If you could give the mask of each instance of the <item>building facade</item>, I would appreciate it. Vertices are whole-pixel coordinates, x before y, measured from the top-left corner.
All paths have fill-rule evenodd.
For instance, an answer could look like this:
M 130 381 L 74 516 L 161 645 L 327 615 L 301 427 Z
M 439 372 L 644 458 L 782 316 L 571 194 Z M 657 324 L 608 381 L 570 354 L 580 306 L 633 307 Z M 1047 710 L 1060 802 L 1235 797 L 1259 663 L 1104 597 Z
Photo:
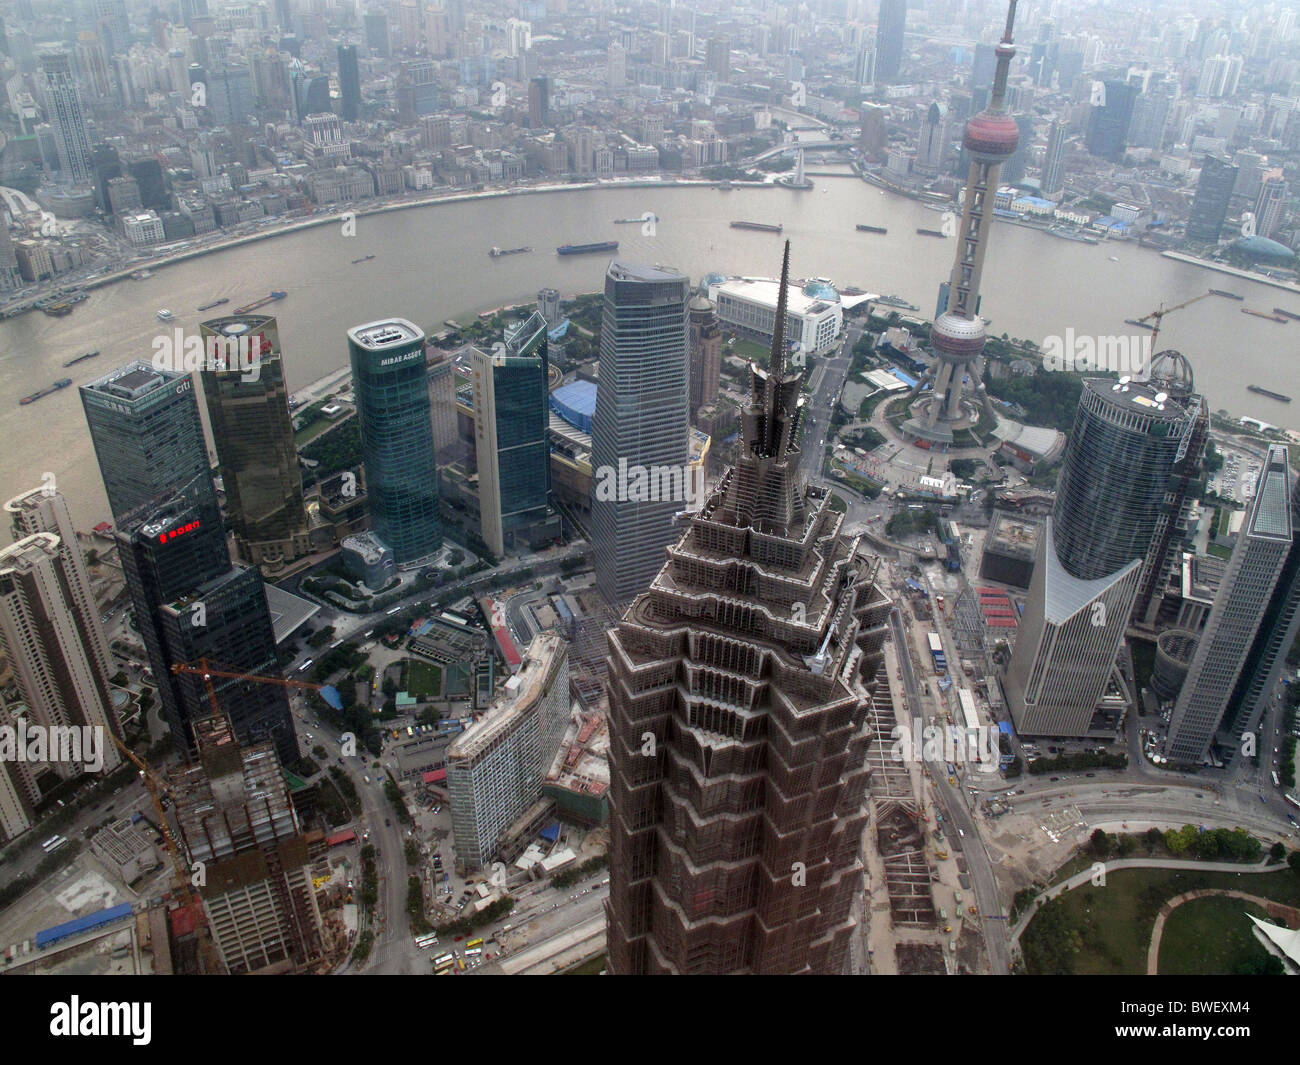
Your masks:
M 125 365 L 79 389 L 111 512 L 117 522 L 140 507 L 161 502 L 179 487 L 197 480 L 211 490 L 210 465 L 191 375 L 137 361 Z
M 685 492 L 655 491 L 652 499 L 632 490 L 627 477 L 615 471 L 633 469 L 678 473 L 676 488 L 684 488 L 690 453 L 688 407 L 687 306 L 690 280 L 674 271 L 613 261 L 607 269 L 601 337 L 600 380 L 592 426 L 592 463 L 594 481 L 613 485 L 613 492 L 593 491 L 591 529 L 598 589 L 610 604 L 625 603 L 645 589 L 663 564 L 664 549 L 675 536 L 674 519 L 690 500 L 673 497 Z
M 497 844 L 516 819 L 539 799 L 547 770 L 563 738 L 569 719 L 568 643 L 557 631 L 535 635 L 519 670 L 504 683 L 505 690 L 481 718 L 454 741 L 447 752 L 447 775 L 457 867 L 468 871 L 485 867 L 497 858 Z
M 540 312 L 536 312 L 509 332 L 503 348 L 490 355 L 476 348 L 470 350 L 482 538 L 494 555 L 502 556 L 509 545 L 529 547 L 546 539 L 539 528 L 547 523 L 550 501 L 549 411 L 548 402 L 549 370 L 546 323 Z
M 1052 515 L 1045 520 L 1016 644 L 1002 682 L 1018 734 L 1077 738 L 1114 730 L 1114 720 L 1093 720 L 1112 679 L 1117 651 L 1133 607 L 1143 567 L 1165 504 L 1166 489 L 1180 452 L 1185 450 L 1197 420 L 1192 409 L 1148 383 L 1086 378 L 1065 454 Z
M 206 364 L 201 376 L 211 429 L 217 448 L 229 519 L 240 558 L 249 563 L 275 569 L 310 551 L 307 515 L 275 317 L 245 315 L 209 320 L 199 325 L 205 351 L 218 356 L 213 364 Z M 227 354 L 237 355 L 241 350 L 251 358 L 251 370 L 235 358 L 223 358 Z
M 1292 509 L 1292 479 L 1286 447 L 1273 445 L 1261 471 L 1246 521 L 1242 528 L 1174 708 L 1165 751 L 1171 762 L 1197 765 L 1204 758 L 1224 718 L 1250 652 L 1270 618 L 1268 610 L 1293 547 Z
M 240 743 L 226 718 L 217 715 L 195 723 L 198 762 L 175 775 L 172 783 L 180 841 L 189 864 L 202 863 L 206 876 L 199 890 L 209 933 L 226 974 L 299 973 L 322 956 L 322 925 L 313 884 L 307 844 L 273 748 L 265 744 Z
M 435 557 L 443 542 L 438 507 L 437 477 L 423 332 L 407 320 L 390 318 L 359 326 L 347 331 L 373 532 L 392 549 L 398 568 L 421 566 Z

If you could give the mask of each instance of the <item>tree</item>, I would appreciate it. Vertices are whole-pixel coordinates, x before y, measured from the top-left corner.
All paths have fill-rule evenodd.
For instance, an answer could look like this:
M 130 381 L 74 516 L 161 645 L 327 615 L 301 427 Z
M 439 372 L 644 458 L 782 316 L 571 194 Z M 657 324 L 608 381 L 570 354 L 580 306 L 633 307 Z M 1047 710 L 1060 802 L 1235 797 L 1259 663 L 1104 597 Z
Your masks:
M 1145 834 L 1145 839 L 1149 854 L 1153 854 L 1156 850 L 1164 841 L 1164 835 L 1158 828 L 1152 827 Z
M 1279 841 L 1273 844 L 1269 851 L 1269 856 L 1272 861 L 1277 862 L 1283 860 L 1286 856 L 1286 847 Z
M 1298 875 L 1300 875 L 1300 851 L 1293 851 L 1288 855 L 1287 862 L 1290 869 Z
M 1100 829 L 1095 829 L 1090 838 L 1089 848 L 1095 858 L 1104 859 L 1111 854 L 1113 841 L 1109 834 Z

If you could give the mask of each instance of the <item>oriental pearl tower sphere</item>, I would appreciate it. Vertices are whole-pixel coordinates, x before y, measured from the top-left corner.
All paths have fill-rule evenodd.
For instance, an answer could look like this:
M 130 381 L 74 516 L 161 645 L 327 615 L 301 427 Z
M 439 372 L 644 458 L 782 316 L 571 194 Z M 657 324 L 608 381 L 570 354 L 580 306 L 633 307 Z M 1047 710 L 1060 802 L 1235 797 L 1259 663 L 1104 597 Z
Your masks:
M 1007 111 L 1005 98 L 1010 63 L 1016 52 L 1011 40 L 1017 0 L 1011 0 L 1004 35 L 996 50 L 996 72 L 989 108 L 968 121 L 962 140 L 971 161 L 954 264 L 950 277 L 948 305 L 932 326 L 931 339 L 936 361 L 933 371 L 933 394 L 917 406 L 917 413 L 903 428 L 917 437 L 934 442 L 952 443 L 954 425 L 965 420 L 961 405 L 964 379 L 979 383 L 979 363 L 985 343 L 984 321 L 976 314 L 982 272 L 993 215 L 994 200 L 1002 165 L 1017 150 L 1019 127 Z

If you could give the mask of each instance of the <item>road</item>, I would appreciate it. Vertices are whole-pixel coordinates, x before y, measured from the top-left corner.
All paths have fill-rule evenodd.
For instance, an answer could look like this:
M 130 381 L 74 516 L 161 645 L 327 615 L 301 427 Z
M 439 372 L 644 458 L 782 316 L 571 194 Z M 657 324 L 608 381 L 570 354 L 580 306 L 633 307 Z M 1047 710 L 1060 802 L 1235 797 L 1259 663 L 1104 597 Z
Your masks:
M 959 787 L 949 785 L 946 765 L 938 761 L 928 762 L 931 777 L 950 826 L 961 830 L 954 839 L 950 829 L 945 833 L 953 847 L 963 852 L 977 903 L 982 914 L 1003 914 L 1003 907 L 996 878 L 979 829 Z M 896 606 L 890 613 L 890 623 L 902 674 L 908 718 L 927 719 L 911 660 L 910 647 L 900 611 Z M 983 930 L 992 973 L 1000 975 L 1008 973 L 1010 957 L 1005 920 L 992 919 L 984 921 Z

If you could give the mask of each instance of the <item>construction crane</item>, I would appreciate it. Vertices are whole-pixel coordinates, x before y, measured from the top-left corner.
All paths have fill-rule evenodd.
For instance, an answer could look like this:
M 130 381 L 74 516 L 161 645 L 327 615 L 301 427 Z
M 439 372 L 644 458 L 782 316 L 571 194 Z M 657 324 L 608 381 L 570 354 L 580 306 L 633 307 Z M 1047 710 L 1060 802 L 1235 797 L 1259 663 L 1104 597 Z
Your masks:
M 140 772 L 152 801 L 166 850 L 172 862 L 175 879 L 174 890 L 185 899 L 198 925 L 206 925 L 201 897 L 191 882 L 190 870 L 168 825 L 162 798 L 164 791 L 170 795 L 171 788 L 161 776 L 110 730 L 110 735 L 121 752 Z M 214 715 L 223 715 L 212 682 L 213 676 L 320 690 L 323 686 L 309 682 L 217 669 L 205 659 L 200 659 L 197 665 L 173 664 L 172 673 L 203 676 Z M 210 971 L 215 971 L 216 958 L 210 936 L 200 933 L 201 949 L 207 958 Z
M 1156 343 L 1163 319 L 1165 315 L 1189 306 L 1213 294 L 1211 291 L 1206 292 L 1192 298 L 1172 307 L 1165 308 L 1163 305 L 1158 309 L 1134 321 L 1144 323 L 1151 319 L 1156 320 L 1153 328 L 1151 342 L 1151 351 L 1153 355 L 1157 352 Z
M 115 744 L 126 758 L 137 767 L 151 797 L 158 820 L 158 827 L 163 837 L 166 849 L 172 861 L 176 877 L 175 889 L 183 892 L 189 885 L 189 872 L 175 840 L 168 827 L 161 795 L 162 790 L 170 792 L 169 787 L 149 765 L 129 748 L 109 729 L 109 733 Z
M 326 686 L 311 682 L 275 676 L 221 669 L 217 668 L 205 658 L 201 658 L 195 663 L 177 663 L 170 666 L 173 674 L 199 676 L 203 677 L 209 700 L 214 715 L 219 715 L 223 713 L 217 700 L 215 688 L 212 682 L 214 677 L 227 679 L 244 680 L 293 688 L 300 688 L 319 691 Z

